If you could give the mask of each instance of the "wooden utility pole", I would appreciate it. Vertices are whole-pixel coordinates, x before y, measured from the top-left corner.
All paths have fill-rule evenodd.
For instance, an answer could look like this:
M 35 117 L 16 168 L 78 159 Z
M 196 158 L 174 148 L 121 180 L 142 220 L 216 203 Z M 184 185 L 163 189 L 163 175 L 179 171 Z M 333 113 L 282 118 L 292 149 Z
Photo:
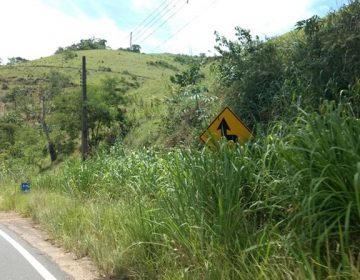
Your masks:
M 81 149 L 82 161 L 86 160 L 89 150 L 88 129 L 88 122 L 87 101 L 87 83 L 86 78 L 87 80 L 86 73 L 86 58 L 84 55 L 82 58 L 82 112 L 81 116 L 82 136 Z

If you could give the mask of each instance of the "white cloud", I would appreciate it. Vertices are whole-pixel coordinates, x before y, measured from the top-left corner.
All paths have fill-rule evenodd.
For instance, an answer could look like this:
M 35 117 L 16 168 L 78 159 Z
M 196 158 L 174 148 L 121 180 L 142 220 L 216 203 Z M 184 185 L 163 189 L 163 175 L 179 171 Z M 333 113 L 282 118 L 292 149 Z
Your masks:
M 79 11 L 76 16 L 69 16 L 45 5 L 39 0 L 25 1 L 27 0 L 10 0 L 0 2 L 1 15 L 0 20 L 2 42 L 0 45 L 0 56 L 4 59 L 9 57 L 20 56 L 29 59 L 33 59 L 53 54 L 59 46 L 67 46 L 77 42 L 85 38 L 95 37 L 107 39 L 110 46 L 116 48 L 124 44 L 124 38 L 127 34 L 121 31 L 111 19 L 103 17 L 99 19 L 92 19 L 86 16 Z
M 214 31 L 216 30 L 227 37 L 233 37 L 235 32 L 234 27 L 240 26 L 251 30 L 254 35 L 267 36 L 272 36 L 281 34 L 291 29 L 297 21 L 310 17 L 313 13 L 307 9 L 312 0 L 275 0 L 271 1 L 257 0 L 248 1 L 230 0 L 219 0 L 215 2 L 208 0 L 189 0 L 189 4 L 170 25 L 171 31 L 173 34 L 188 22 L 194 19 L 192 23 L 163 47 L 165 47 L 175 52 L 188 52 L 190 48 L 194 53 L 203 52 L 207 52 L 215 43 Z
M 91 0 L 86 4 L 98 13 L 96 17 L 92 17 L 84 12 L 76 1 L 70 0 L 64 0 L 69 10 L 68 15 L 54 8 L 58 5 L 46 5 L 42 0 L 0 0 L 0 20 L 1 32 L 0 57 L 4 59 L 10 57 L 19 56 L 29 59 L 33 59 L 53 54 L 59 46 L 67 46 L 77 42 L 81 39 L 93 37 L 108 39 L 108 45 L 113 48 L 128 46 L 128 33 L 120 29 L 116 23 L 121 17 L 124 22 L 127 18 L 138 19 L 141 23 L 143 14 L 148 15 L 165 0 L 131 0 L 130 10 L 125 11 L 114 20 L 109 17 L 111 13 L 105 6 L 105 2 Z M 254 35 L 267 36 L 279 35 L 291 29 L 298 20 L 306 19 L 314 14 L 314 4 L 319 5 L 327 1 L 344 1 L 342 0 L 205 0 L 189 0 L 188 4 L 162 27 L 160 32 L 156 32 L 141 44 L 143 51 L 150 52 L 155 48 L 160 46 L 156 51 L 179 53 L 194 53 L 212 51 L 215 43 L 214 31 L 218 30 L 220 34 L 230 38 L 234 36 L 234 26 L 240 26 L 251 30 Z M 188 23 L 188 26 L 173 38 L 164 44 L 165 40 Z M 167 0 L 169 4 L 183 4 L 178 0 Z M 170 17 L 164 11 L 165 18 Z M 55 4 L 60 2 L 50 2 Z

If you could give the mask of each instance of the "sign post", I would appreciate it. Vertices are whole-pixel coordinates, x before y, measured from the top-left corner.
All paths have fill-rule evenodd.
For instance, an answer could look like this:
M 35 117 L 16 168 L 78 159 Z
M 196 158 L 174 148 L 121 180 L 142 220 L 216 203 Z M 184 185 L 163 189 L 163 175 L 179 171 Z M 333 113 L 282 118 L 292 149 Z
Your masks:
M 206 130 L 201 134 L 200 138 L 205 144 L 213 146 L 210 139 L 219 140 L 224 138 L 230 141 L 236 142 L 242 144 L 248 140 L 255 137 L 249 128 L 237 117 L 235 113 L 231 111 L 227 106 L 213 121 Z

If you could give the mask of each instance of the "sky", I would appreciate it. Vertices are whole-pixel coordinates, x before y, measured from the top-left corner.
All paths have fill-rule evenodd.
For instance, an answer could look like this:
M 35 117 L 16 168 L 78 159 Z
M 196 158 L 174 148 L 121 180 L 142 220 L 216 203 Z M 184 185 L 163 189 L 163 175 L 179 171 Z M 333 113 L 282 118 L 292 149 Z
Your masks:
M 132 31 L 132 43 L 142 46 L 141 51 L 147 53 L 157 53 L 162 52 L 187 54 L 192 55 L 203 53 L 210 55 L 214 54 L 215 37 L 214 30 L 229 38 L 233 38 L 235 33 L 234 28 L 238 26 L 251 30 L 252 34 L 262 37 L 273 37 L 284 33 L 293 29 L 297 21 L 309 18 L 314 15 L 324 16 L 331 11 L 337 10 L 348 0 L 0 0 L 0 57 L 4 63 L 11 57 L 22 57 L 30 60 L 52 55 L 60 47 L 65 47 L 78 42 L 82 39 L 97 38 L 106 39 L 109 47 L 113 49 L 126 48 L 130 46 L 130 35 Z

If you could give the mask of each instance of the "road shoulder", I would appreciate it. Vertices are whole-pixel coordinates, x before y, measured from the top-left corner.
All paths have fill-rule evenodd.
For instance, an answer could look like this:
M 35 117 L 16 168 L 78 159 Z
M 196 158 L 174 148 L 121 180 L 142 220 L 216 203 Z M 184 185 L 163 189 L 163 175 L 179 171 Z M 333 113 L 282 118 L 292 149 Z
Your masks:
M 85 258 L 77 259 L 75 255 L 70 252 L 67 252 L 62 248 L 52 243 L 47 233 L 38 225 L 34 223 L 31 219 L 22 217 L 18 213 L 13 213 L 0 212 L 0 223 L 4 225 L 9 229 L 17 234 L 32 246 L 50 257 L 59 267 L 62 270 L 71 276 L 76 280 L 97 280 L 106 279 L 99 274 L 95 266 L 89 258 Z

